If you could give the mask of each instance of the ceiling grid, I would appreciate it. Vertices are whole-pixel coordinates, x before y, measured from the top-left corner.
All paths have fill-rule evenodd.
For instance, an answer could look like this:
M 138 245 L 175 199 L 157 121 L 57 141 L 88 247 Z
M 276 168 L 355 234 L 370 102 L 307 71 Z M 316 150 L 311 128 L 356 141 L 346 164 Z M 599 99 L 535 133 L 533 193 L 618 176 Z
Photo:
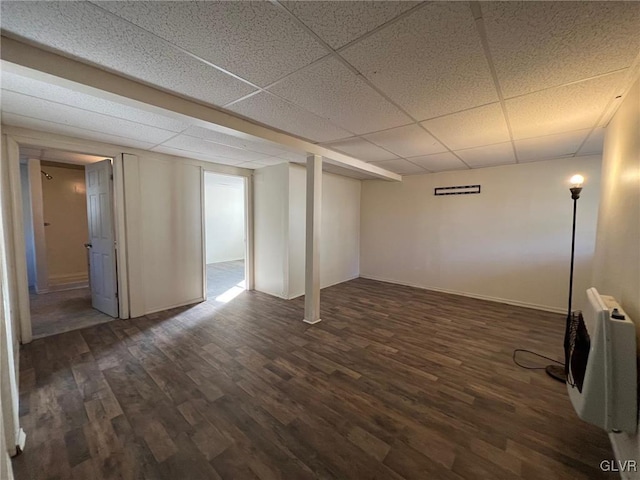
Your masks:
M 602 152 L 602 129 L 640 72 L 640 2 L 302 2 L 278 0 L 259 2 L 18 2 L 2 1 L 2 34 L 219 109 L 404 175 L 543 160 Z M 189 118 L 155 115 L 26 77 L 2 73 L 2 111 L 5 124 L 100 139 L 99 117 L 107 119 L 102 140 L 155 151 L 252 168 L 290 161 L 303 162 L 306 155 L 267 142 L 243 140 L 211 130 L 196 130 Z

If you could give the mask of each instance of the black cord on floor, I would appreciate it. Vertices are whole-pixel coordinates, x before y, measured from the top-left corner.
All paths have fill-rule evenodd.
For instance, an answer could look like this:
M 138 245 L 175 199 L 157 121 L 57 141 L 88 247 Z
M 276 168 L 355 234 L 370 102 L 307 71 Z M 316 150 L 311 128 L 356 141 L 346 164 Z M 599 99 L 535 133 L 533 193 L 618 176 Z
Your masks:
M 564 366 L 564 363 L 551 358 L 529 350 L 523 349 L 515 349 L 512 356 L 513 362 L 518 366 L 525 369 L 534 370 L 544 370 L 547 366 L 536 367 L 523 365 L 516 360 L 516 354 L 519 352 L 523 352 L 531 354 L 545 359 L 556 363 L 560 365 Z

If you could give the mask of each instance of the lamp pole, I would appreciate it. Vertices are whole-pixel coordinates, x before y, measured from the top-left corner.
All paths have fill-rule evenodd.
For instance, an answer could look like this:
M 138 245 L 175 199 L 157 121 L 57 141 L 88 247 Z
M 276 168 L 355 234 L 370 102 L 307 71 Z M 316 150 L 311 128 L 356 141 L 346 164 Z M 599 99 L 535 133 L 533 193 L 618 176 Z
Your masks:
M 572 297 L 574 270 L 575 244 L 577 201 L 580 197 L 582 189 L 581 185 L 585 179 L 579 175 L 574 175 L 571 179 L 572 186 L 570 190 L 573 203 L 572 234 L 570 268 L 568 306 L 566 320 L 564 342 L 565 362 L 563 367 L 556 365 L 548 365 L 545 369 L 546 373 L 553 378 L 566 384 L 566 379 L 569 372 L 569 357 L 570 329 L 572 313 Z

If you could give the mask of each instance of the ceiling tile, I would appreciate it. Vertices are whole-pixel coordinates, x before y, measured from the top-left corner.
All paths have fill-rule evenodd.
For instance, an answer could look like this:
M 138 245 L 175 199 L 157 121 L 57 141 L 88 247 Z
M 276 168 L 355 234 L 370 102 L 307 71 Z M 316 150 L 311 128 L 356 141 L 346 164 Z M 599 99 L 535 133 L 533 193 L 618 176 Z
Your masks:
M 497 94 L 469 6 L 466 2 L 433 2 L 393 24 L 378 31 L 344 50 L 341 54 L 365 76 L 392 99 L 419 120 L 427 119 L 497 101 Z
M 244 163 L 241 163 L 234 166 L 236 166 L 240 168 L 252 169 L 257 169 L 266 167 L 267 165 L 255 162 L 248 162 Z
M 289 15 L 269 2 L 243 1 L 162 2 L 148 1 L 122 2 L 97 2 L 102 7 L 212 63 L 253 83 L 264 86 L 302 67 L 327 54 L 326 49 Z
M 389 160 L 372 163 L 375 165 L 385 169 L 399 174 L 404 175 L 427 173 L 424 169 L 404 159 L 392 159 L 394 160 Z
M 153 113 L 96 97 L 66 88 L 7 72 L 1 72 L 2 90 L 19 93 L 86 110 L 126 120 L 175 132 L 180 132 L 189 127 L 190 123 L 187 121 Z
M 442 152 L 448 150 L 423 129 L 414 124 L 405 126 L 375 133 L 364 136 L 364 138 L 402 157 L 410 157 Z
M 510 141 L 509 133 L 502 109 L 498 102 L 469 110 L 422 122 L 424 126 L 452 150 L 462 149 L 491 144 Z
M 8 125 L 47 132 L 100 142 L 127 147 L 137 148 L 145 150 L 150 148 L 155 144 L 137 140 L 130 138 L 117 136 L 58 123 L 33 118 L 14 114 L 2 111 L 2 123 Z
M 513 148 L 511 142 L 502 143 L 455 151 L 455 154 L 459 157 L 471 168 L 476 168 L 516 163 Z
M 1 100 L 2 110 L 6 112 L 42 120 L 94 131 L 156 144 L 162 142 L 176 134 L 173 132 L 113 117 L 109 117 L 102 114 L 55 103 L 49 101 L 12 92 L 3 91 Z
M 247 138 L 247 136 L 236 136 L 197 126 L 193 126 L 182 132 L 183 134 L 220 144 L 247 150 L 269 156 L 286 155 L 290 153 L 283 146 L 255 137 Z
M 162 146 L 179 149 L 191 152 L 196 152 L 201 154 L 227 158 L 243 162 L 254 161 L 267 157 L 262 154 L 212 142 L 198 138 L 180 134 L 163 143 Z
M 323 165 L 323 172 L 335 174 L 352 178 L 361 180 L 366 179 L 373 179 L 378 178 L 372 174 L 368 174 L 364 172 L 355 170 L 324 162 Z
M 268 157 L 266 158 L 262 158 L 253 162 L 254 163 L 259 164 L 263 166 L 271 166 L 283 163 L 289 163 L 289 160 L 278 157 Z
M 578 83 L 541 91 L 505 101 L 514 139 L 520 139 L 541 136 L 593 127 L 603 112 L 609 101 L 613 100 L 623 86 L 624 80 L 624 73 L 617 73 Z
M 519 162 L 529 162 L 573 155 L 578 149 L 589 133 L 590 129 L 578 130 L 580 131 L 569 132 L 541 137 L 514 141 Z
M 453 154 L 448 152 L 422 156 L 407 159 L 431 172 L 435 172 L 466 169 L 469 168 Z
M 601 154 L 603 153 L 603 148 L 605 132 L 605 128 L 596 128 L 589 136 L 583 146 L 579 149 L 578 155 Z
M 282 1 L 281 3 L 334 49 L 341 47 L 392 19 L 407 10 L 421 3 L 409 1 Z
M 483 16 L 492 57 L 503 93 L 507 97 L 518 95 L 578 80 L 628 67 L 640 50 L 640 4 L 635 2 L 487 2 L 482 4 Z
M 330 149 L 335 150 L 365 161 L 377 161 L 388 160 L 398 158 L 394 154 L 384 150 L 363 139 L 358 137 L 355 137 L 322 145 Z
M 223 105 L 255 91 L 253 87 L 202 62 L 185 53 L 181 52 L 155 36 L 87 2 L 1 2 L 3 31 L 12 33 L 34 42 L 46 45 L 68 55 L 149 84 L 215 105 Z
M 389 128 L 409 123 L 411 119 L 364 82 L 361 77 L 355 74 L 336 57 L 331 57 L 297 72 L 269 89 L 273 93 L 283 97 L 313 113 L 326 118 L 336 125 L 358 134 Z
M 262 92 L 230 106 L 229 110 L 267 125 L 304 138 L 320 142 L 326 142 L 352 136 L 351 133 L 336 126 L 327 120 L 317 116 L 268 93 Z
M 193 151 L 189 151 L 177 148 L 169 147 L 160 145 L 153 148 L 150 150 L 152 151 L 180 157 L 198 160 L 225 165 L 230 165 L 237 166 L 243 163 L 247 163 L 242 160 L 225 158 L 226 157 L 219 157 L 213 154 Z

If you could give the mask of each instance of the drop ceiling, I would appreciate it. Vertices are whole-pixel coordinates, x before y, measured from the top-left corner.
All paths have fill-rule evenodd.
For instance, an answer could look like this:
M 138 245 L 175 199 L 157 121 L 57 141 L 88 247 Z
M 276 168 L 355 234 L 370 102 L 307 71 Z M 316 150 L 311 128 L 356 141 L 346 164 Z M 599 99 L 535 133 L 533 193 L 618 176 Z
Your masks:
M 640 46 L 640 2 L 366 2 L 362 1 L 246 2 L 3 2 L 1 23 L 3 34 L 62 54 L 173 93 L 226 110 L 404 175 L 510 164 L 597 153 L 602 151 L 603 127 L 638 74 Z M 2 73 L 2 111 L 3 123 L 250 168 L 286 161 L 304 161 L 304 155 L 270 144 L 241 139 L 200 127 L 188 119 L 152 113 L 17 75 Z

